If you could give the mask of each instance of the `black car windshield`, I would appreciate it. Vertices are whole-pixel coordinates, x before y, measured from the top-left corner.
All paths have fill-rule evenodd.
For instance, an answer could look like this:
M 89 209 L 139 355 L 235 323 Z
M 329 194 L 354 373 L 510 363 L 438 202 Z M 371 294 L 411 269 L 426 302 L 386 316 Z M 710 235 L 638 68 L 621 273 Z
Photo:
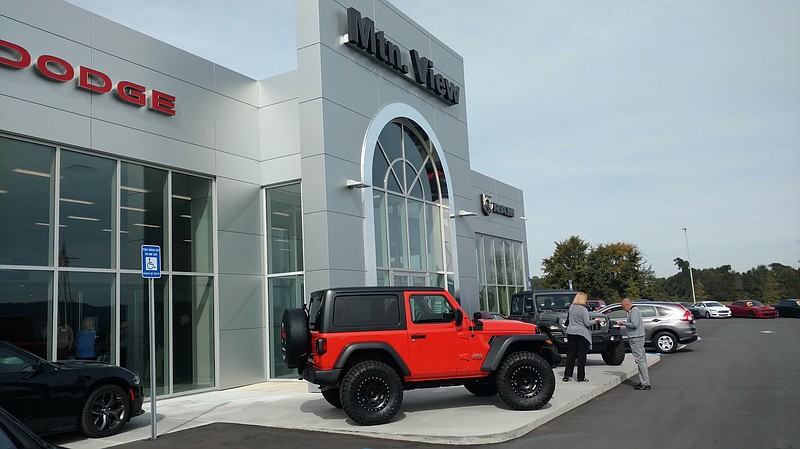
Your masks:
M 569 308 L 575 296 L 575 293 L 563 293 L 559 294 L 553 294 L 537 295 L 536 299 L 540 309 L 564 309 Z

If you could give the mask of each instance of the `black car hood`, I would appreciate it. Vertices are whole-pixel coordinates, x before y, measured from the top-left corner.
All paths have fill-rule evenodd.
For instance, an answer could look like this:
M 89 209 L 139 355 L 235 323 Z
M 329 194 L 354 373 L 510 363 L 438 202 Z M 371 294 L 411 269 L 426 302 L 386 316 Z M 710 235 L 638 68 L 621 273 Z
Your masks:
M 66 370 L 78 373 L 82 375 L 95 378 L 118 377 L 130 380 L 133 380 L 136 375 L 133 371 L 125 368 L 103 362 L 79 360 L 60 360 L 62 361 L 50 362 L 59 369 Z

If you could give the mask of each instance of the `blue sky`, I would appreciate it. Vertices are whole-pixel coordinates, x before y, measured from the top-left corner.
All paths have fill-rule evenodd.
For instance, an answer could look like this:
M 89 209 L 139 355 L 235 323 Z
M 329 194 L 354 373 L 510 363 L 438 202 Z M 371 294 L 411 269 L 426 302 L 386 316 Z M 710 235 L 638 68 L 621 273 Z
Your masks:
M 712 268 L 730 264 L 736 272 L 775 262 L 800 267 L 800 4 L 794 0 L 758 0 L 562 1 L 396 0 L 392 3 L 463 57 L 472 168 L 524 190 L 531 275 L 541 275 L 540 259 L 551 256 L 557 242 L 576 235 L 593 245 L 621 242 L 636 244 L 659 278 L 677 273 L 673 258 L 687 258 L 686 236 L 694 268 Z M 258 80 L 295 69 L 294 1 L 234 0 L 127 0 L 124 7 L 106 0 L 67 1 Z

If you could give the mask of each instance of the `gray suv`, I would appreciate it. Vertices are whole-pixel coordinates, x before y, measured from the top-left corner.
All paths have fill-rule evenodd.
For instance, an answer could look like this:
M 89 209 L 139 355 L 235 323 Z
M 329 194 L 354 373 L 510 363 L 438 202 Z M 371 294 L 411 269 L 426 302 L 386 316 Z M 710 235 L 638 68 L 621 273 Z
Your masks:
M 677 303 L 642 300 L 633 300 L 634 306 L 641 311 L 645 329 L 645 347 L 652 347 L 660 353 L 670 353 L 675 352 L 680 344 L 688 344 L 698 339 L 694 318 L 689 310 Z M 627 314 L 618 302 L 603 308 L 597 311 L 607 316 L 613 322 L 627 319 Z M 623 339 L 627 342 L 626 328 L 622 327 Z

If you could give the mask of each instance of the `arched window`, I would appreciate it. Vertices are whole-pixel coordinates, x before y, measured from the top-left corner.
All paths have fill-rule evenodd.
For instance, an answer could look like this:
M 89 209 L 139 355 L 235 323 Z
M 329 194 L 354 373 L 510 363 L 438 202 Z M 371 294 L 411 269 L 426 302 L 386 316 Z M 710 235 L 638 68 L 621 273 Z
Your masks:
M 449 204 L 447 183 L 440 159 L 425 132 L 409 120 L 397 119 L 385 125 L 376 142 L 372 168 L 376 263 L 378 285 L 398 285 L 435 286 L 452 289 L 453 275 L 450 235 Z

